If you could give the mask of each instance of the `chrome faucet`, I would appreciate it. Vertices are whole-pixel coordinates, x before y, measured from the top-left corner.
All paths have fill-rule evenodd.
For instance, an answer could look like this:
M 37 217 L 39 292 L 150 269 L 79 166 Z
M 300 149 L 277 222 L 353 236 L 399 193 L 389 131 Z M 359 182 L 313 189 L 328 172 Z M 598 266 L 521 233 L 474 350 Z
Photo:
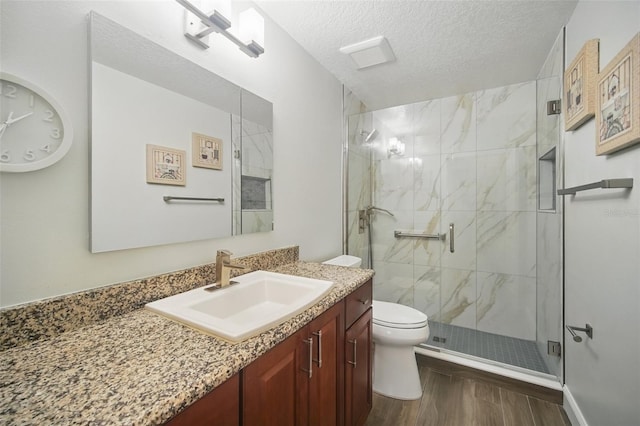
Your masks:
M 223 288 L 231 284 L 230 279 L 230 273 L 231 269 L 238 269 L 245 270 L 250 269 L 242 264 L 236 264 L 232 263 L 230 257 L 233 254 L 227 250 L 218 250 L 216 256 L 216 282 L 215 288 Z

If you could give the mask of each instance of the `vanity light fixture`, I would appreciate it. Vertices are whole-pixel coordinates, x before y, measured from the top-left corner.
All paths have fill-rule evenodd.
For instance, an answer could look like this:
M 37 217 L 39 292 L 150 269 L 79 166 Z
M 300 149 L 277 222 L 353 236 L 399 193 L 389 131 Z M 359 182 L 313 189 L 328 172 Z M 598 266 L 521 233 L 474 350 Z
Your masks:
M 388 144 L 388 153 L 391 155 L 396 155 L 401 156 L 404 154 L 405 150 L 405 144 L 395 137 L 389 139 Z
M 259 47 L 264 46 L 264 18 L 253 8 L 249 8 L 239 14 L 239 38 L 246 45 L 251 46 L 255 43 Z
M 213 12 L 209 15 L 203 12 L 197 7 L 187 0 L 175 0 L 186 9 L 185 28 L 185 36 L 196 44 L 205 49 L 209 47 L 206 38 L 213 32 L 221 34 L 238 46 L 240 50 L 251 57 L 256 58 L 264 52 L 264 19 L 255 9 L 251 8 L 239 14 L 239 28 L 240 38 L 231 32 L 231 22 L 223 13 L 230 15 L 230 2 L 223 0 L 217 1 Z

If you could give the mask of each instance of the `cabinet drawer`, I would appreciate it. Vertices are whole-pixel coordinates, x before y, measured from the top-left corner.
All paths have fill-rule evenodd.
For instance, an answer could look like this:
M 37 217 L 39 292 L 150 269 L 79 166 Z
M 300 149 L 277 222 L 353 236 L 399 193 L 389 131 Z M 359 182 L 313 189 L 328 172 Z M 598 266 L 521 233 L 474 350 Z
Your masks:
M 346 311 L 345 320 L 345 327 L 348 328 L 365 312 L 372 306 L 372 280 L 369 280 L 358 288 L 352 293 L 345 298 L 346 302 L 345 307 Z

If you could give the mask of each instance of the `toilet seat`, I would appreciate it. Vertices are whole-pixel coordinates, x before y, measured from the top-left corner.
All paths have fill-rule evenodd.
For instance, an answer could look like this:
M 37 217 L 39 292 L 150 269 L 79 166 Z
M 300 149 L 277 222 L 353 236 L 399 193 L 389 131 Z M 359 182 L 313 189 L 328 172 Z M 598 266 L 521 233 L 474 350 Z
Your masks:
M 413 308 L 403 305 L 373 300 L 373 323 L 385 327 L 400 329 L 414 329 L 424 327 L 428 325 L 428 317 L 423 313 Z

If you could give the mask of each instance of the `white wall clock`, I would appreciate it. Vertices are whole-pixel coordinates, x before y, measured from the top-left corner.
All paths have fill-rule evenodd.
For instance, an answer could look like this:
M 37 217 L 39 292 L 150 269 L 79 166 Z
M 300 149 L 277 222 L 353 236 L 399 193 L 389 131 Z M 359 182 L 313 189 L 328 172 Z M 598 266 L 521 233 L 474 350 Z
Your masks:
M 68 152 L 73 140 L 73 131 L 65 113 L 56 101 L 44 91 L 36 86 L 20 78 L 0 71 L 0 171 L 7 172 L 25 172 L 38 170 L 56 163 Z

